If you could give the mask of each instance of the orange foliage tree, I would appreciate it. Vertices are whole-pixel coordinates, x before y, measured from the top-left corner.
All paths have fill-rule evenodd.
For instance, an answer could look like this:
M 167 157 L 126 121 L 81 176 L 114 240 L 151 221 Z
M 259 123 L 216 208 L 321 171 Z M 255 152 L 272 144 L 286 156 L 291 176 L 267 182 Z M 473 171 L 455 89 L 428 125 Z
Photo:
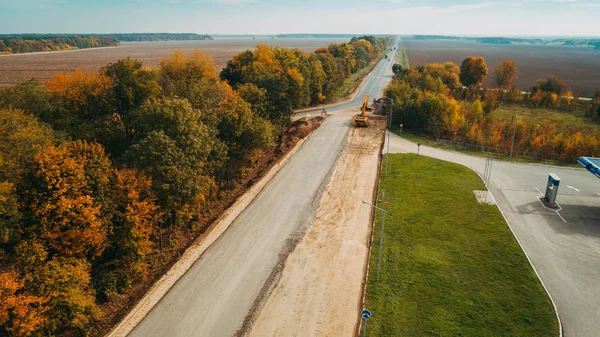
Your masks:
M 25 290 L 25 280 L 15 271 L 5 271 L 0 273 L 0 327 L 3 326 L 14 336 L 30 336 L 47 322 L 47 318 L 45 314 L 48 309 L 47 304 L 48 299 L 45 297 L 36 296 Z

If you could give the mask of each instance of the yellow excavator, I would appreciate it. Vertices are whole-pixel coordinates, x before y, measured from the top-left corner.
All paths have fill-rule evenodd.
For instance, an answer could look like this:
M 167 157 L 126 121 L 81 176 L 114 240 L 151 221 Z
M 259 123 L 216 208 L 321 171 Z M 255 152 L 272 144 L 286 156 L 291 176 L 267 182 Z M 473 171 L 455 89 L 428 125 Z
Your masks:
M 361 110 L 361 112 L 354 118 L 355 126 L 357 127 L 361 126 L 363 127 L 367 127 L 368 125 L 368 120 L 369 120 L 366 113 L 368 104 L 369 93 L 367 93 L 364 100 Z

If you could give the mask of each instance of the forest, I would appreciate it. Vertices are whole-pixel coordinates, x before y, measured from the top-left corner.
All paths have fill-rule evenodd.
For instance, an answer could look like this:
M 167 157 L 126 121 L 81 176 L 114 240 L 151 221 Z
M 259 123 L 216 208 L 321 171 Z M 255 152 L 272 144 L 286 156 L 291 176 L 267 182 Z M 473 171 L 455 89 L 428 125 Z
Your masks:
M 128 58 L 109 64 L 95 72 L 58 73 L 45 82 L 33 79 L 0 90 L 0 335 L 21 336 L 73 336 L 100 335 L 126 311 L 177 258 L 201 230 L 201 222 L 215 217 L 211 208 L 235 189 L 245 188 L 244 177 L 280 142 L 294 109 L 327 101 L 331 92 L 347 76 L 376 61 L 386 49 L 391 39 L 365 36 L 307 54 L 297 50 L 261 45 L 235 56 L 219 76 L 210 57 L 198 51 L 188 54 L 178 51 L 162 61 L 157 69 L 150 69 L 137 60 Z
M 49 51 L 70 50 L 114 46 L 118 46 L 119 42 L 142 41 L 194 40 L 208 40 L 213 39 L 209 36 L 190 33 L 132 33 L 128 34 L 96 34 L 92 35 L 86 34 L 26 34 L 0 35 L 0 54 L 4 53 L 9 54 Z
M 536 84 L 524 94 L 521 89 L 511 86 L 517 76 L 517 65 L 512 61 L 506 60 L 495 66 L 494 73 L 497 88 L 481 87 L 482 83 L 488 75 L 488 69 L 483 57 L 467 57 L 460 66 L 450 62 L 404 69 L 398 65 L 394 67 L 395 78 L 384 94 L 394 100 L 393 125 L 403 124 L 404 128 L 426 133 L 436 140 L 451 140 L 479 146 L 487 151 L 508 155 L 514 138 L 514 150 L 518 155 L 529 158 L 557 160 L 564 163 L 575 163 L 578 156 L 600 156 L 600 141 L 595 127 L 600 119 L 600 89 L 590 101 L 582 100 L 572 91 L 566 90 L 567 85 L 556 76 L 538 80 Z M 511 117 L 500 113 L 511 108 L 515 111 L 539 116 L 535 118 L 525 118 L 514 113 Z M 550 114 L 561 116 L 557 121 L 550 118 Z M 565 122 L 574 119 L 579 122 L 575 125 Z M 538 115 L 546 111 L 547 115 Z
M 80 49 L 113 46 L 119 46 L 118 40 L 113 37 L 107 36 L 91 36 L 69 35 L 0 35 L 0 53 L 11 54 L 50 51 L 54 51 Z
M 478 43 L 493 44 L 500 44 L 504 45 L 509 44 L 522 44 L 545 45 L 580 47 L 600 49 L 600 39 L 570 38 L 572 39 L 543 39 L 499 37 L 462 37 L 454 36 L 432 35 L 415 35 L 411 38 L 421 40 L 432 40 L 430 39 L 439 40 L 470 40 Z
M 121 33 L 117 34 L 98 34 L 98 36 L 103 37 L 109 37 L 121 42 L 127 42 L 158 41 L 190 40 L 212 40 L 212 36 L 192 33 Z

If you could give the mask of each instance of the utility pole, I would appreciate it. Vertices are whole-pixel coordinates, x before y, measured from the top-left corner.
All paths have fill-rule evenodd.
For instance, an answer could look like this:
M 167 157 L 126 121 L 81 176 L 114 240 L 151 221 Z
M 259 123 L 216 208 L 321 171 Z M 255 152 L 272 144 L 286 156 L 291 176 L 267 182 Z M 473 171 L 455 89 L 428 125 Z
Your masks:
M 381 234 L 380 239 L 379 252 L 378 261 L 377 278 L 377 282 L 379 282 L 380 276 L 381 259 L 382 255 L 382 249 L 384 233 L 385 223 L 386 212 L 385 210 L 374 205 L 365 200 L 361 201 L 365 204 L 370 206 L 378 210 L 382 211 L 383 215 L 382 222 Z
M 509 161 L 512 161 L 512 158 L 514 146 L 515 141 L 516 133 L 517 124 L 518 116 L 515 116 L 514 127 L 513 135 L 512 140 L 511 148 L 509 157 Z
M 386 164 L 386 169 L 385 174 L 387 177 L 388 171 L 389 156 L 390 154 L 389 149 L 390 139 L 391 125 L 393 110 L 393 105 L 394 101 L 392 98 L 384 97 L 379 98 L 382 99 L 386 99 L 391 101 L 390 108 L 390 113 L 388 121 L 387 140 Z

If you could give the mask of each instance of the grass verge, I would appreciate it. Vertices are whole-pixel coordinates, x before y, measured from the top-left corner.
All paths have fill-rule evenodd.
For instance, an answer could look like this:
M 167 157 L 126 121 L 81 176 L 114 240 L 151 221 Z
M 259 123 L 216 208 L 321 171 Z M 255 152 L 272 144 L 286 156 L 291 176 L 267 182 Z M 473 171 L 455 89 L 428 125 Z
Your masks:
M 381 223 L 381 212 L 376 213 L 373 247 L 371 255 L 365 307 L 371 310 L 373 315 L 368 324 L 367 336 L 557 336 L 558 323 L 550 300 L 496 206 L 482 205 L 476 201 L 472 191 L 485 189 L 480 178 L 472 171 L 462 166 L 422 156 L 391 154 L 389 175 L 382 178 L 380 187 L 391 202 L 378 204 L 388 211 L 386 223 L 380 282 L 376 282 L 378 251 Z
M 341 86 L 336 89 L 331 100 L 335 102 L 353 93 L 356 89 L 374 68 L 381 60 L 384 57 L 379 57 L 374 61 L 369 64 L 366 68 L 360 70 L 356 73 L 351 74 L 348 78 L 346 78 Z
M 408 69 L 410 65 L 409 62 L 408 56 L 406 50 L 407 49 L 403 47 L 401 42 L 397 48 L 395 56 L 395 62 L 393 63 L 397 63 L 401 65 L 404 69 Z

